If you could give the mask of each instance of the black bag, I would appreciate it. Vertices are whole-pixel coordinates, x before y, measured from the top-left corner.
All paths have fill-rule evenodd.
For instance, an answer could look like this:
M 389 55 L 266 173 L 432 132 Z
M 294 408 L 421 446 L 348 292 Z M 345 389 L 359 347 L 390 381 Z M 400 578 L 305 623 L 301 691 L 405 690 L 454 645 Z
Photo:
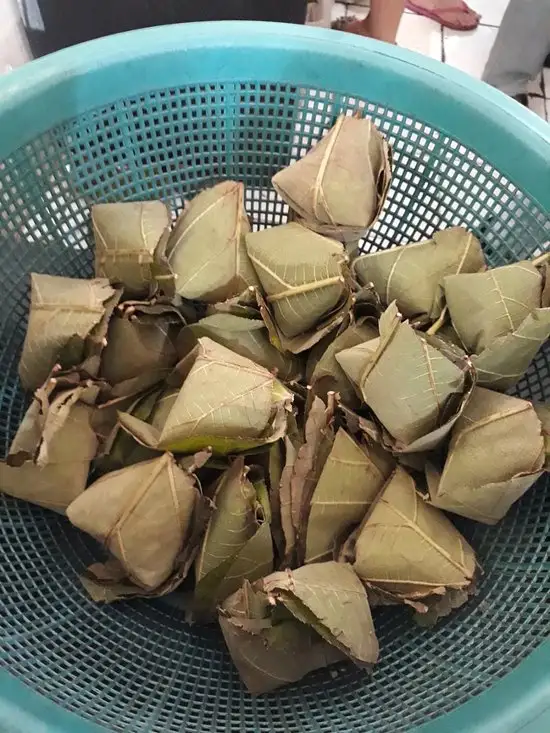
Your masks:
M 32 54 L 36 57 L 85 41 L 111 34 L 160 25 L 199 21 L 226 20 L 261 20 L 304 24 L 306 12 L 306 0 L 205 0 L 199 3 L 186 0 L 21 0 L 23 20 Z

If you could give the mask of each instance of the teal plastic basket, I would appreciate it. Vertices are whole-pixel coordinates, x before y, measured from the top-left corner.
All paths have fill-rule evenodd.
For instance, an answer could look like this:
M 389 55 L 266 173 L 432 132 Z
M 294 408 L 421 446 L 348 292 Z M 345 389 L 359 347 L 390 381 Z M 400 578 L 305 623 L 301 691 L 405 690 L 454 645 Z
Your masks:
M 461 223 L 479 235 L 492 266 L 535 255 L 550 238 L 550 128 L 501 94 L 441 64 L 392 47 L 333 32 L 276 25 L 229 23 L 188 25 L 143 31 L 89 43 L 36 62 L 0 80 L 0 444 L 5 452 L 23 414 L 26 402 L 17 381 L 17 364 L 24 336 L 30 271 L 89 277 L 93 270 L 88 208 L 92 202 L 163 197 L 177 210 L 184 199 L 219 178 L 237 178 L 247 182 L 247 208 L 257 227 L 285 222 L 288 211 L 269 186 L 272 173 L 304 153 L 333 122 L 337 114 L 359 109 L 371 116 L 393 145 L 396 171 L 384 214 L 365 242 L 366 251 L 428 237 L 438 228 Z M 495 528 L 464 522 L 460 526 L 478 553 L 485 572 L 478 597 L 433 631 L 416 627 L 405 609 L 389 609 L 375 616 L 383 657 L 372 678 L 346 664 L 314 675 L 280 693 L 254 699 L 244 691 L 215 628 L 188 627 L 170 600 L 97 606 L 88 600 L 76 577 L 94 558 L 95 546 L 55 514 L 0 495 L 1 614 L 0 733 L 392 733 L 549 733 L 550 717 L 550 484 L 542 479 Z M 550 400 L 550 349 L 545 348 L 518 387 L 519 395 Z

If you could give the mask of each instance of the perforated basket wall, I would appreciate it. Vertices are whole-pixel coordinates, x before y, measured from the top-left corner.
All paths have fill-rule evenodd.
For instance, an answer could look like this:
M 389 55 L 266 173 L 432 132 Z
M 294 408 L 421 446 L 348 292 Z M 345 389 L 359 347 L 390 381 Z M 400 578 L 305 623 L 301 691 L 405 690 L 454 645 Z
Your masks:
M 5 669 L 58 704 L 113 731 L 158 733 L 327 732 L 342 731 L 392 733 L 410 729 L 447 712 L 491 686 L 530 653 L 550 632 L 550 485 L 542 479 L 498 526 L 490 528 L 465 522 L 459 524 L 478 553 L 485 573 L 477 598 L 433 631 L 415 627 L 406 611 L 392 609 L 375 615 L 383 660 L 372 678 L 347 665 L 314 675 L 283 692 L 256 700 L 244 693 L 216 629 L 187 627 L 172 601 L 138 601 L 105 607 L 91 603 L 77 582 L 77 573 L 94 559 L 95 546 L 58 515 L 0 496 L 1 620 Z M 247 208 L 257 228 L 285 222 L 288 211 L 271 190 L 270 177 L 282 166 L 305 153 L 342 111 L 349 114 L 359 109 L 371 116 L 393 145 L 395 168 L 389 203 L 364 245 L 366 252 L 427 237 L 440 227 L 463 224 L 481 238 L 490 264 L 499 265 L 535 255 L 549 238 L 550 216 L 492 165 L 490 160 L 448 133 L 423 122 L 421 105 L 416 115 L 363 98 L 344 94 L 336 88 L 304 84 L 299 69 L 292 69 L 286 83 L 269 77 L 198 83 L 154 90 L 85 110 L 29 141 L 0 160 L 0 293 L 0 447 L 5 453 L 24 412 L 26 400 L 18 386 L 17 365 L 25 331 L 29 271 L 87 277 L 93 273 L 88 209 L 91 202 L 163 197 L 178 211 L 183 200 L 219 178 L 238 178 L 247 182 Z M 545 348 L 518 387 L 519 395 L 537 400 L 550 399 L 550 351 Z

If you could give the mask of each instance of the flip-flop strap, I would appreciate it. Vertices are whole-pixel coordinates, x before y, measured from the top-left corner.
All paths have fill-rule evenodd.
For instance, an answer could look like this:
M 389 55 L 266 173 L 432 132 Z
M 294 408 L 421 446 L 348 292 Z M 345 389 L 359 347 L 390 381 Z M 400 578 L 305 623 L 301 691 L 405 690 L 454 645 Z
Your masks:
M 473 16 L 479 20 L 482 17 L 462 0 L 458 0 L 457 5 L 449 7 L 441 8 L 437 7 L 433 8 L 426 8 L 415 3 L 410 0 L 406 0 L 406 5 L 411 9 L 423 13 L 429 13 L 431 16 L 436 17 L 451 13 L 461 12 L 471 17 Z

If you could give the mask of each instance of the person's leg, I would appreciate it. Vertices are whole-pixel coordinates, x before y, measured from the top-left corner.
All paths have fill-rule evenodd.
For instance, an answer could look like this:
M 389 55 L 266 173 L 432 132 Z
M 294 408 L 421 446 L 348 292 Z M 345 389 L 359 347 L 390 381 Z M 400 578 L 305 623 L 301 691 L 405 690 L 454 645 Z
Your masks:
M 540 73 L 545 59 L 550 50 L 550 0 L 510 0 L 504 16 L 493 47 L 483 73 L 483 80 L 507 94 L 514 97 L 526 94 L 528 82 Z
M 371 0 L 371 3 L 369 15 L 363 20 L 352 20 L 348 22 L 338 23 L 337 29 L 370 37 L 374 39 L 390 43 L 395 44 L 397 32 L 404 9 L 405 0 Z
M 369 14 L 365 20 L 369 33 L 370 37 L 383 41 L 394 44 L 402 15 L 404 11 L 404 0 L 371 0 L 371 5 Z

